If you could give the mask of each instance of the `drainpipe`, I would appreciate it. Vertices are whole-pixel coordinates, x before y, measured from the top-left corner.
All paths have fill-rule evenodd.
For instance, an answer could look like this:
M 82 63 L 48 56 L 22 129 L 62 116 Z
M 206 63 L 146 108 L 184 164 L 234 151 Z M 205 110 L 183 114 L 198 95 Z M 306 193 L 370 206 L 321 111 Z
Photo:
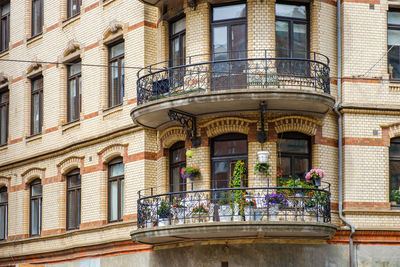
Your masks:
M 342 173 L 343 171 L 343 167 L 342 160 L 343 162 L 342 141 L 343 138 L 342 133 L 342 114 L 338 111 L 341 103 L 342 91 L 342 77 L 341 79 L 342 71 L 342 64 L 341 60 L 342 50 L 341 27 L 341 0 L 337 0 L 337 77 L 338 75 L 337 84 L 337 102 L 335 103 L 334 110 L 338 117 L 338 152 L 339 186 L 339 218 L 346 224 L 350 227 L 351 231 L 349 238 L 349 253 L 350 257 L 349 262 L 349 266 L 352 267 L 354 266 L 354 254 L 353 239 L 353 235 L 355 231 L 355 226 L 346 219 L 343 214 L 343 177 Z

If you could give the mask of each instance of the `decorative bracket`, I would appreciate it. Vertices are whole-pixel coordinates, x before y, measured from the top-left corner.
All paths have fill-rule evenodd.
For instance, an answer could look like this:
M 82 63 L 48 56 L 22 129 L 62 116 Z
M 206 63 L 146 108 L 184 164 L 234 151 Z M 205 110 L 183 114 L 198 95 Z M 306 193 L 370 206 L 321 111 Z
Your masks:
M 257 140 L 261 143 L 263 143 L 267 141 L 268 140 L 268 136 L 266 132 L 265 131 L 264 119 L 266 111 L 267 111 L 267 106 L 264 101 L 260 104 L 261 122 L 261 128 L 257 135 Z
M 191 8 L 192 10 L 196 10 L 197 4 L 196 0 L 188 0 L 187 2 L 187 6 Z
M 201 139 L 197 136 L 196 117 L 191 114 L 179 111 L 173 110 L 168 110 L 168 115 L 171 120 L 179 122 L 182 126 L 187 135 L 187 137 L 191 142 L 193 147 L 195 148 L 199 147 L 201 143 Z

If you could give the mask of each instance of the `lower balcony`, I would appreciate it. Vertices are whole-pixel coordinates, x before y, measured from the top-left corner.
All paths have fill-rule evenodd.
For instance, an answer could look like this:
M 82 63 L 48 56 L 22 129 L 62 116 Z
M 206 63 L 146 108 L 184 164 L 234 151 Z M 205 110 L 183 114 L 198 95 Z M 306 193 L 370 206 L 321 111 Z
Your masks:
M 309 58 L 294 58 L 272 57 L 276 55 L 269 51 L 247 51 L 255 57 L 234 59 L 208 61 L 196 63 L 196 55 L 186 60 L 191 64 L 172 67 L 166 66 L 161 63 L 145 68 L 138 73 L 137 90 L 137 106 L 131 112 L 132 119 L 137 123 L 146 127 L 155 128 L 161 127 L 170 121 L 168 111 L 172 109 L 197 116 L 205 115 L 222 112 L 242 112 L 258 110 L 261 102 L 265 102 L 268 111 L 277 112 L 295 112 L 323 116 L 332 109 L 335 101 L 334 97 L 330 95 L 330 81 L 329 58 L 317 53 L 310 53 Z
M 335 234 L 337 227 L 331 223 L 330 200 L 330 194 L 329 185 L 322 189 L 314 188 L 261 187 L 255 188 L 220 188 L 216 189 L 184 191 L 164 194 L 154 194 L 155 188 L 144 192 L 151 192 L 149 196 L 140 196 L 138 203 L 138 219 L 137 223 L 138 229 L 130 233 L 133 241 L 146 244 L 157 245 L 163 245 L 173 243 L 193 241 L 240 239 L 247 238 L 280 238 L 329 239 Z

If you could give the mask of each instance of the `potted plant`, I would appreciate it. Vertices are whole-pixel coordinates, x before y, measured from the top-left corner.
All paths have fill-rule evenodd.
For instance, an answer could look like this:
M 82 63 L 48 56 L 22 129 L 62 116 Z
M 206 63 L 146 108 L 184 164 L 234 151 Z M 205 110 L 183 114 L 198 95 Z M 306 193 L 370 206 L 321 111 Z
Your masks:
M 323 220 L 323 216 L 322 214 L 324 209 L 327 202 L 327 194 L 323 192 L 309 192 L 304 202 L 305 211 L 307 212 L 307 216 L 310 222 L 311 221 L 318 221 L 322 222 Z
M 231 187 L 234 188 L 238 188 L 243 187 L 243 182 L 246 178 L 247 174 L 247 168 L 245 164 L 242 160 L 238 160 L 235 165 L 233 175 L 231 178 Z M 236 189 L 232 190 L 233 201 L 233 205 L 232 209 L 234 212 L 234 221 L 241 221 L 242 219 L 243 211 L 243 207 L 244 197 L 245 191 L 240 189 Z
M 183 224 L 184 222 L 186 207 L 183 205 L 182 205 L 180 201 L 174 201 L 173 206 L 173 212 L 178 220 L 177 224 Z
M 321 179 L 325 177 L 325 171 L 321 169 L 311 169 L 306 175 L 305 177 L 307 182 L 313 182 L 316 187 L 322 186 L 321 185 Z
M 159 216 L 158 225 L 159 226 L 166 226 L 170 224 L 170 221 L 169 221 L 171 214 L 171 208 L 167 201 L 163 200 L 164 201 L 161 201 L 160 205 L 157 210 L 157 215 Z
M 192 179 L 197 177 L 200 176 L 201 172 L 200 173 L 200 168 L 196 166 L 188 166 L 190 167 L 182 168 L 181 171 L 181 175 L 183 179 L 191 178 Z
M 268 161 L 269 152 L 267 151 L 258 151 L 257 154 L 258 158 L 258 162 L 263 163 L 267 163 Z
M 256 208 L 256 204 L 255 200 L 251 199 L 246 199 L 244 203 L 243 202 L 244 209 L 245 221 L 251 221 L 254 217 L 254 208 Z
M 198 222 L 205 222 L 208 217 L 209 212 L 208 208 L 205 207 L 204 203 L 199 203 L 201 204 L 197 206 L 192 209 L 192 217 L 194 220 L 198 220 Z
M 231 221 L 233 213 L 230 205 L 231 203 L 231 201 L 230 196 L 228 192 L 222 192 L 218 201 L 219 208 L 218 209 L 219 220 L 222 222 Z
M 392 205 L 400 204 L 400 191 L 398 190 L 391 190 L 390 195 L 390 200 Z
M 281 205 L 286 205 L 286 200 L 285 196 L 281 193 L 278 194 L 274 193 L 270 193 L 272 194 L 268 194 L 265 196 L 265 200 L 268 206 L 268 209 L 270 216 L 269 220 L 272 221 L 278 221 L 278 217 L 277 216 L 279 213 L 279 209 Z
M 267 173 L 269 169 L 269 167 L 270 167 L 268 163 L 259 163 L 259 162 L 255 164 L 254 169 L 254 174 L 261 173 Z

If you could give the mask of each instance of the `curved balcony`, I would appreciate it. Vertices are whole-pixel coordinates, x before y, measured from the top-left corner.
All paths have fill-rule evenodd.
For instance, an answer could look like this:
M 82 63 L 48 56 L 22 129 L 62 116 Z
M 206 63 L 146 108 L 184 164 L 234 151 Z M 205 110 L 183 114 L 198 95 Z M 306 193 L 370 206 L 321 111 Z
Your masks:
M 321 189 L 313 188 L 261 187 L 247 188 L 225 188 L 202 190 L 186 191 L 145 196 L 139 195 L 137 230 L 130 233 L 133 241 L 146 244 L 159 245 L 179 242 L 224 239 L 261 238 L 296 238 L 319 239 L 330 239 L 336 231 L 336 226 L 331 224 L 330 201 L 330 186 Z
M 194 56 L 186 58 L 187 65 L 168 67 L 168 62 L 159 63 L 148 67 L 139 71 L 137 85 L 137 106 L 130 112 L 134 121 L 144 126 L 154 128 L 161 126 L 170 120 L 167 114 L 168 110 L 173 109 L 197 116 L 222 112 L 241 112 L 258 110 L 260 102 L 264 101 L 267 105 L 269 111 L 285 112 L 292 111 L 297 113 L 301 112 L 324 115 L 333 107 L 335 99 L 330 95 L 329 60 L 326 56 L 314 52 L 306 59 L 294 58 L 272 57 L 276 52 L 263 50 L 264 51 L 245 51 L 254 57 L 200 62 L 206 58 L 210 58 L 209 55 Z M 222 58 L 215 54 L 214 58 Z

